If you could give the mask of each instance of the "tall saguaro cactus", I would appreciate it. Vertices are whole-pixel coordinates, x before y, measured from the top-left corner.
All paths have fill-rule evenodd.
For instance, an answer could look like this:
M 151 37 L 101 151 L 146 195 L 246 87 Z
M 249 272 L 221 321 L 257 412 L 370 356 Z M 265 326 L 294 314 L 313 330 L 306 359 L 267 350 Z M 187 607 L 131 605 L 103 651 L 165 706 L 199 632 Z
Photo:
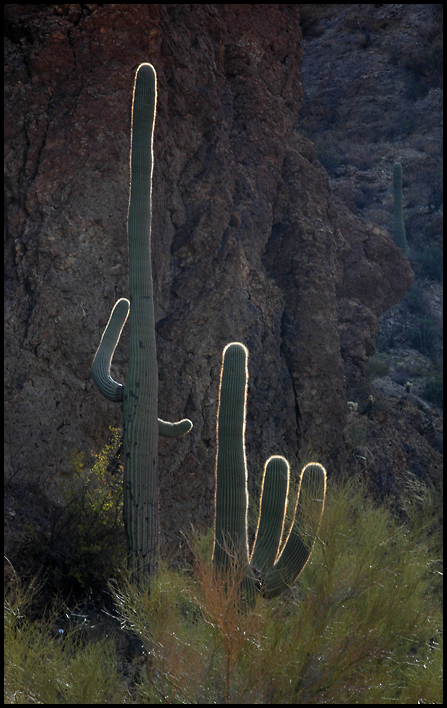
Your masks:
M 247 531 L 247 516 L 248 500 L 245 443 L 246 400 L 248 383 L 247 350 L 245 346 L 236 342 L 226 346 L 223 352 L 219 398 L 217 427 L 218 445 L 216 466 L 214 564 L 216 569 L 224 569 L 235 565 L 245 576 L 243 586 L 248 596 L 258 589 L 268 598 L 277 596 L 294 582 L 305 566 L 312 552 L 324 509 L 326 489 L 326 473 L 324 467 L 317 463 L 309 463 L 302 470 L 291 524 L 287 534 L 284 529 L 288 497 L 290 472 L 287 460 L 280 456 L 273 456 L 268 459 L 264 468 L 258 525 L 251 555 L 248 548 Z
M 152 65 L 145 63 L 138 67 L 135 79 L 132 108 L 131 161 L 131 181 L 128 217 L 129 261 L 129 286 L 130 302 L 123 297 L 115 304 L 93 361 L 93 377 L 101 393 L 112 401 L 123 403 L 125 468 L 124 489 L 124 516 L 129 552 L 129 563 L 137 576 L 151 575 L 156 571 L 158 552 L 158 434 L 172 437 L 186 434 L 192 427 L 192 422 L 186 419 L 174 424 L 158 420 L 158 379 L 151 257 L 151 202 L 153 159 L 153 136 L 156 108 L 156 74 Z M 110 375 L 111 360 L 128 316 L 130 324 L 129 367 L 125 385 L 117 383 Z
M 407 255 L 407 244 L 405 228 L 403 217 L 402 196 L 402 170 L 401 163 L 394 163 L 393 172 L 394 209 L 393 239 L 396 244 L 400 247 L 405 255 Z

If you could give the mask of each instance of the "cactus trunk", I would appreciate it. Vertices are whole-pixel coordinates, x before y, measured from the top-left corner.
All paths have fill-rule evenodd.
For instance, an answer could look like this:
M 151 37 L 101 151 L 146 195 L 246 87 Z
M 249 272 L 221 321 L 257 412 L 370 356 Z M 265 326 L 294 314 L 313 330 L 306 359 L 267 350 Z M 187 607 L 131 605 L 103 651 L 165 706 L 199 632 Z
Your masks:
M 394 214 L 393 235 L 393 239 L 396 245 L 400 247 L 405 255 L 407 255 L 407 245 L 406 234 L 403 216 L 402 195 L 402 168 L 400 163 L 395 163 L 393 169 L 393 181 L 394 203 Z
M 112 401 L 123 403 L 125 464 L 124 485 L 124 518 L 128 544 L 129 564 L 138 579 L 155 574 L 158 555 L 158 434 L 175 438 L 191 430 L 192 424 L 187 418 L 174 424 L 158 419 L 158 369 L 157 365 L 151 255 L 151 202 L 153 159 L 153 135 L 156 107 L 156 76 L 154 68 L 149 64 L 141 64 L 137 70 L 133 92 L 131 154 L 131 183 L 128 219 L 129 261 L 129 282 L 130 302 L 123 297 L 115 305 L 95 356 L 93 364 L 93 377 L 101 393 Z M 130 324 L 129 369 L 125 386 L 118 383 L 110 376 L 110 367 L 113 355 L 128 315 Z
M 128 218 L 130 315 L 129 367 L 123 401 L 124 426 L 125 474 L 124 515 L 131 565 L 137 564 L 137 574 L 149 572 L 152 576 L 156 569 L 158 550 L 158 370 L 157 366 L 151 256 L 151 201 L 153 158 L 153 130 L 155 119 L 156 95 L 156 80 L 154 68 L 148 64 L 142 64 L 136 75 L 132 113 L 131 162 L 131 182 Z

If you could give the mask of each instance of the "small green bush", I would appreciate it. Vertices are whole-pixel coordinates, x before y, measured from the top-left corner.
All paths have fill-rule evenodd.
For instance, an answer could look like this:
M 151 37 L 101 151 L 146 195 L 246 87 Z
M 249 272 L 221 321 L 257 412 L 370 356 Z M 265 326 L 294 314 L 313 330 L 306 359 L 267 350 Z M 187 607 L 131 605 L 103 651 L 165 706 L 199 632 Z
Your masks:
M 64 564 L 64 571 L 67 576 L 77 581 L 81 587 L 97 586 L 105 582 L 122 555 L 123 545 L 118 542 L 124 531 L 123 512 L 123 467 L 115 460 L 120 443 L 121 435 L 120 430 L 110 428 L 110 440 L 97 455 L 95 463 L 91 469 L 84 469 L 82 454 L 74 453 L 72 457 L 73 478 L 66 488 L 64 496 L 66 507 L 67 525 L 62 533 L 65 537 L 68 529 L 72 540 L 66 547 L 68 552 Z M 112 465 L 115 458 L 114 469 Z
M 67 597 L 70 593 L 85 594 L 91 590 L 98 592 L 107 588 L 107 581 L 126 553 L 126 548 L 122 510 L 123 504 L 123 471 L 119 461 L 120 432 L 112 428 L 110 440 L 98 454 L 92 468 L 85 468 L 83 454 L 74 452 L 71 459 L 73 472 L 71 480 L 66 482 L 62 490 L 62 500 L 58 501 L 49 498 L 40 491 L 37 497 L 33 491 L 33 487 L 27 488 L 22 492 L 23 502 L 17 509 L 23 532 L 22 546 L 15 548 L 13 563 L 18 569 L 21 577 L 38 574 L 44 581 L 47 598 L 57 594 Z M 32 503 L 31 495 L 39 500 L 36 509 Z

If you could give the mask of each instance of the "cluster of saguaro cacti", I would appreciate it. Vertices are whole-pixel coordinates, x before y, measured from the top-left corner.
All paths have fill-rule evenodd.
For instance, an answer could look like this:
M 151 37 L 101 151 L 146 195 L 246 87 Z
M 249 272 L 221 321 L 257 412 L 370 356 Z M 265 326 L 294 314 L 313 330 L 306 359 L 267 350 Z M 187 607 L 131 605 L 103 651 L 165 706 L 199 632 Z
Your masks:
M 302 469 L 293 516 L 288 533 L 284 529 L 288 498 L 290 470 L 287 460 L 279 455 L 268 458 L 264 468 L 258 525 L 251 555 L 248 548 L 247 529 L 248 496 L 245 445 L 246 398 L 248 385 L 247 348 L 239 343 L 231 343 L 223 350 L 217 425 L 218 445 L 216 467 L 214 565 L 217 571 L 236 567 L 241 570 L 243 591 L 249 597 L 259 591 L 267 598 L 275 597 L 292 585 L 305 566 L 312 552 L 324 509 L 326 486 L 326 473 L 324 467 L 317 463 L 309 463 Z
M 114 306 L 93 362 L 93 377 L 101 393 L 109 400 L 123 404 L 125 465 L 124 496 L 124 514 L 130 566 L 138 578 L 156 571 L 158 552 L 158 434 L 173 437 L 187 433 L 193 425 L 187 418 L 174 424 L 158 419 L 158 380 L 150 241 L 151 227 L 151 195 L 153 160 L 153 133 L 156 105 L 156 74 L 151 64 L 141 64 L 136 73 L 132 106 L 131 183 L 128 222 L 129 254 L 129 300 L 122 298 Z M 289 492 L 289 465 L 283 456 L 273 456 L 265 463 L 258 525 L 252 552 L 248 552 L 247 529 L 248 492 L 244 436 L 248 379 L 247 361 L 248 351 L 241 343 L 231 343 L 224 350 L 219 394 L 216 478 L 214 565 L 219 570 L 234 566 L 242 571 L 244 587 L 251 598 L 260 590 L 267 598 L 278 595 L 295 581 L 310 557 L 323 513 L 326 488 L 326 472 L 318 462 L 308 464 L 302 469 L 293 517 L 288 532 L 284 529 Z M 128 316 L 130 325 L 129 368 L 126 384 L 117 383 L 110 375 L 111 361 Z
M 402 198 L 402 168 L 400 163 L 395 163 L 393 169 L 394 210 L 393 239 L 396 244 L 400 247 L 405 255 L 407 254 L 407 244 L 406 235 L 403 217 Z
M 130 302 L 123 297 L 114 306 L 93 362 L 93 377 L 101 393 L 111 401 L 122 402 L 124 418 L 124 516 L 130 565 L 137 576 L 152 574 L 156 571 L 158 552 L 158 434 L 173 437 L 187 433 L 192 427 L 191 421 L 185 419 L 177 423 L 169 423 L 158 419 L 158 373 L 156 349 L 150 237 L 151 233 L 151 196 L 153 161 L 153 135 L 156 107 L 156 74 L 152 65 L 146 63 L 139 65 L 135 79 L 132 108 L 131 161 L 131 180 L 128 219 L 129 261 L 129 288 Z M 117 383 L 110 375 L 110 364 L 128 315 L 130 327 L 129 362 L 128 375 L 125 385 Z

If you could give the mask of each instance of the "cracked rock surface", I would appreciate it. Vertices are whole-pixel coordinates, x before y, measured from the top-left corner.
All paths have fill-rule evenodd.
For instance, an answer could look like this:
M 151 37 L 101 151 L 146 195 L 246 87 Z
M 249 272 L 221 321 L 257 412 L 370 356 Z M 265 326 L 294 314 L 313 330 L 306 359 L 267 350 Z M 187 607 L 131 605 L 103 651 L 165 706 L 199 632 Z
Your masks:
M 286 454 L 294 467 L 312 457 L 326 465 L 329 475 L 339 475 L 346 461 L 347 402 L 363 387 L 368 359 L 374 353 L 379 316 L 401 299 L 414 278 L 409 264 L 387 233 L 375 230 L 334 195 L 313 143 L 296 132 L 303 95 L 300 78 L 302 45 L 297 5 L 7 5 L 5 50 L 6 226 L 6 469 L 61 478 L 70 473 L 70 454 L 77 449 L 91 456 L 107 442 L 108 427 L 121 425 L 121 407 L 102 399 L 91 378 L 92 360 L 115 300 L 128 294 L 127 225 L 131 94 L 136 66 L 151 61 L 158 73 L 158 106 L 154 142 L 152 247 L 159 369 L 159 418 L 191 418 L 193 432 L 177 441 L 160 440 L 160 508 L 163 542 L 173 549 L 192 524 L 210 527 L 213 518 L 216 409 L 222 348 L 231 341 L 242 341 L 250 350 L 246 443 L 251 487 L 269 454 Z M 127 369 L 126 328 L 111 367 L 115 380 L 124 382 Z

